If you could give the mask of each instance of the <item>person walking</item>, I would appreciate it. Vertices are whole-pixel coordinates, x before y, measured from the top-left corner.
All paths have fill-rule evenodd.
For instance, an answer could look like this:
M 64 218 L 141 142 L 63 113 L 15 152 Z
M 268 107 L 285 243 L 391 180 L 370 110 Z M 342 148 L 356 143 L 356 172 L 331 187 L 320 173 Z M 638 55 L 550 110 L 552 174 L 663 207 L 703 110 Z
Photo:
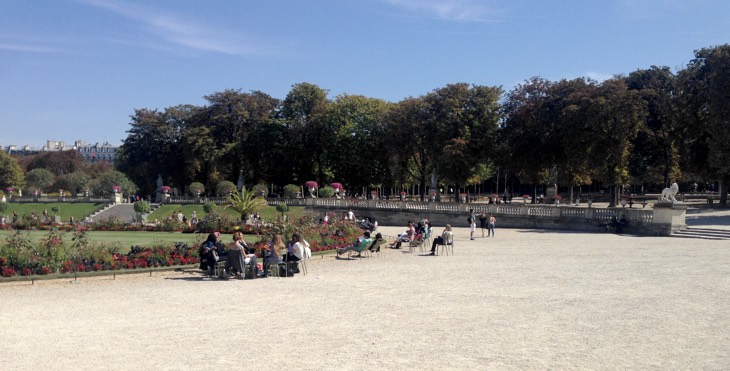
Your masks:
M 479 216 L 480 225 L 482 237 L 483 238 L 485 237 L 484 233 L 487 228 L 488 217 L 485 211 L 482 211 Z
M 469 217 L 468 220 L 470 224 L 470 240 L 475 240 L 474 235 L 474 234 L 476 230 L 476 215 L 473 209 L 470 209 L 469 213 Z

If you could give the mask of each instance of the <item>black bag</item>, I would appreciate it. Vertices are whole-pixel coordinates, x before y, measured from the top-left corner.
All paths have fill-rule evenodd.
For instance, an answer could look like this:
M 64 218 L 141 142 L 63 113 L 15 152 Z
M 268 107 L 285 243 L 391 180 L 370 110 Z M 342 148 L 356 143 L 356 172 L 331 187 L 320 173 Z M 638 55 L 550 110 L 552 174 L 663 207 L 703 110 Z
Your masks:
M 250 264 L 246 264 L 244 268 L 244 278 L 247 279 L 252 279 L 257 277 L 258 273 L 258 269 L 257 265 Z

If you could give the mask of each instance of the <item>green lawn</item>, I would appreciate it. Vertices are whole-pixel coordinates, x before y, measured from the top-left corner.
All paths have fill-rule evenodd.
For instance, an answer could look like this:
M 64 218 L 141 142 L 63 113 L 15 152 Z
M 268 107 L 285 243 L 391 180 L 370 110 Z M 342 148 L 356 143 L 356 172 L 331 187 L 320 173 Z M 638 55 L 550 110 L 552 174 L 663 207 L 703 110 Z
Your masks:
M 86 233 L 92 243 L 117 244 L 120 246 L 120 252 L 126 253 L 132 245 L 138 245 L 144 247 L 149 247 L 161 244 L 168 244 L 176 242 L 184 242 L 191 246 L 195 246 L 206 238 L 208 234 L 192 233 L 170 232 L 150 232 L 140 231 L 136 232 L 122 231 L 91 231 Z M 28 233 L 32 241 L 37 241 L 47 236 L 48 231 L 21 231 L 21 233 Z M 0 245 L 4 244 L 6 239 L 12 232 L 4 230 L 0 230 Z M 65 244 L 72 244 L 73 233 L 67 231 L 64 235 Z M 232 240 L 232 235 L 224 235 L 222 237 L 223 241 L 227 242 Z
M 8 209 L 3 213 L 11 218 L 14 210 L 21 218 L 24 215 L 34 212 L 40 216 L 43 215 L 44 210 L 48 212 L 49 216 L 59 215 L 63 222 L 68 222 L 72 215 L 76 221 L 81 220 L 108 205 L 104 203 L 19 203 L 7 202 Z M 55 207 L 59 208 L 57 213 L 52 210 Z

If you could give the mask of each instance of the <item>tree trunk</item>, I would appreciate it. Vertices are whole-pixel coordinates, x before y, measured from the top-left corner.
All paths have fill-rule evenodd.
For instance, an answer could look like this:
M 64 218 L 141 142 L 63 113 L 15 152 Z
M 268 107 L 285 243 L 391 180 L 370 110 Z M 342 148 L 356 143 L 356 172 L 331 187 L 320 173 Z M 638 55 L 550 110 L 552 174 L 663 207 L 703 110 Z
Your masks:
M 616 185 L 610 185 L 609 188 L 609 196 L 610 198 L 608 207 L 615 207 L 617 203 L 616 200 L 617 198 Z
M 719 203 L 719 207 L 727 207 L 727 202 L 728 190 L 727 188 L 729 183 L 730 177 L 725 177 L 724 179 L 720 179 L 719 182 L 719 190 L 720 194 Z

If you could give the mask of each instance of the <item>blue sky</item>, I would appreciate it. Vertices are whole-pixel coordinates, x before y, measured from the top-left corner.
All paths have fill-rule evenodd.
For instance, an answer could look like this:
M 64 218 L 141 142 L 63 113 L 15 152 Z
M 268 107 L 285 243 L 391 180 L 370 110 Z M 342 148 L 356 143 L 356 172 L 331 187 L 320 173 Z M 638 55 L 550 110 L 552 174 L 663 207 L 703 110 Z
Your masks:
M 600 80 L 655 65 L 681 69 L 691 60 L 696 49 L 730 42 L 730 0 L 585 0 L 581 1 L 475 0 L 270 0 L 209 1 L 187 0 L 0 0 L 0 144 L 42 146 L 48 140 L 122 143 L 129 128 L 129 117 L 136 108 L 162 109 L 179 104 L 205 104 L 203 96 L 227 89 L 258 90 L 283 99 L 294 84 L 308 81 L 330 91 L 330 99 L 341 94 L 358 94 L 395 102 L 410 96 L 419 96 L 450 83 L 463 82 L 509 88 L 535 75 L 553 80 L 586 76 Z

